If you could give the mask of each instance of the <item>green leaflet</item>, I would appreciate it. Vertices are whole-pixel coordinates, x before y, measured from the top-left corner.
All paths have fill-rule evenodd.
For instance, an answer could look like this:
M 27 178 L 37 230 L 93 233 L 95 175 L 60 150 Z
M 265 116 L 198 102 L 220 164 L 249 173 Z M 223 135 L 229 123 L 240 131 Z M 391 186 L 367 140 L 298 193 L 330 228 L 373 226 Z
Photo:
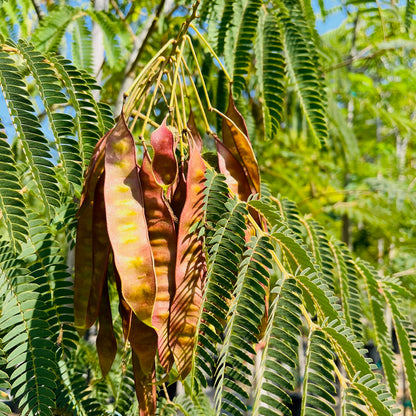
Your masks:
M 328 135 L 328 129 L 325 114 L 326 114 L 325 105 L 324 93 L 312 52 L 310 47 L 302 34 L 302 28 L 296 20 L 291 19 L 285 6 L 281 4 L 279 16 L 278 16 L 279 27 L 282 33 L 282 42 L 284 47 L 286 67 L 288 73 L 296 91 L 302 108 L 309 125 L 312 136 L 321 145 L 325 145 Z
M 276 17 L 272 14 L 266 13 L 261 9 L 257 30 L 256 47 L 255 52 L 256 54 L 257 70 L 256 74 L 259 82 L 261 95 L 264 101 L 262 108 L 263 112 L 263 120 L 266 139 L 273 139 L 279 131 L 280 123 L 282 119 L 284 94 L 284 79 L 285 75 L 283 51 L 283 46 L 281 42 L 281 34 L 278 27 Z
M 262 4 L 262 0 L 248 0 L 245 5 L 244 11 L 242 16 L 241 23 L 238 28 L 238 32 L 234 54 L 233 77 L 233 92 L 236 97 L 240 95 L 242 91 L 246 89 L 246 84 L 245 80 L 248 74 L 250 65 L 250 55 L 256 34 L 257 24 L 259 17 L 259 11 Z
M 38 87 L 54 138 L 55 146 L 59 156 L 59 161 L 62 166 L 62 170 L 65 182 L 80 186 L 81 178 L 81 159 L 79 153 L 78 144 L 72 136 L 75 127 L 73 117 L 68 114 L 64 113 L 53 112 L 52 106 L 67 103 L 67 98 L 61 90 L 62 86 L 60 85 L 55 73 L 53 67 L 45 63 L 45 56 L 34 50 L 33 46 L 22 40 L 14 47 L 18 48 L 24 60 L 35 80 Z
M 309 240 L 309 246 L 314 257 L 322 272 L 322 277 L 330 290 L 334 292 L 334 261 L 329 243 L 328 237 L 322 226 L 312 219 L 308 219 L 303 223 L 308 234 Z
M 397 337 L 404 369 L 408 385 L 410 398 L 414 408 L 416 405 L 416 386 L 414 382 L 416 379 L 416 353 L 414 348 L 416 337 L 412 325 L 403 316 L 397 303 L 397 300 L 393 293 L 387 290 L 383 290 L 383 294 L 392 312 L 393 322 Z
M 329 243 L 335 263 L 335 269 L 341 294 L 343 315 L 346 320 L 346 324 L 353 330 L 357 338 L 362 338 L 363 334 L 362 319 L 363 313 L 360 301 L 359 291 L 357 281 L 357 277 L 353 262 L 346 247 L 341 242 L 337 242 L 333 243 Z
M 70 354 L 70 351 L 76 349 L 78 341 L 78 336 L 73 327 L 73 306 L 70 300 L 73 295 L 72 283 L 64 261 L 63 253 L 52 232 L 44 220 L 39 218 L 32 213 L 29 217 L 29 231 L 28 244 L 25 245 L 20 257 L 26 261 L 26 265 L 39 287 L 40 298 L 44 303 L 48 311 L 47 325 L 52 334 L 52 340 L 58 343 L 65 354 Z
M 306 353 L 305 376 L 303 383 L 302 415 L 311 415 L 318 414 L 322 415 L 335 416 L 334 406 L 336 402 L 335 397 L 336 397 L 335 380 L 332 369 L 334 358 L 332 351 L 331 345 L 326 338 L 324 331 L 311 329 L 308 339 L 308 344 Z
M 116 25 L 117 21 L 114 15 L 103 11 L 97 11 L 87 10 L 88 14 L 94 22 L 98 24 L 102 30 L 103 34 L 103 40 L 106 57 L 108 64 L 111 68 L 116 69 L 116 66 L 119 62 L 121 55 L 120 47 L 117 39 L 116 35 L 119 30 L 119 25 Z
M 18 402 L 24 416 L 39 414 L 52 416 L 51 406 L 54 406 L 56 385 L 55 378 L 57 373 L 55 349 L 51 340 L 52 335 L 46 323 L 47 315 L 47 305 L 42 301 L 38 283 L 30 275 L 28 270 L 23 268 L 20 261 L 14 259 L 13 254 L 3 240 L 0 244 L 0 295 L 3 299 L 0 321 L 0 328 L 3 332 L 7 328 L 12 329 L 14 336 L 3 341 L 3 347 L 6 351 L 7 367 L 11 373 L 10 377 L 11 391 L 13 395 Z
M 61 6 L 56 8 L 51 12 L 42 20 L 40 25 L 36 29 L 32 37 L 33 42 L 39 51 L 44 52 L 56 51 L 65 33 L 67 26 L 76 18 L 75 16 L 80 13 L 80 9 L 69 6 Z
M 25 207 L 22 194 L 20 192 L 22 188 L 16 167 L 16 162 L 13 156 L 12 150 L 7 141 L 7 137 L 2 131 L 4 128 L 0 121 L 0 212 L 2 213 L 1 222 L 5 227 L 7 235 L 13 250 L 17 251 L 25 240 L 28 232 L 28 224 L 27 224 Z
M 91 74 L 93 65 L 93 50 L 91 34 L 90 30 L 88 28 L 84 19 L 78 19 L 73 23 L 72 34 L 72 59 L 74 63 L 78 68 L 86 71 Z
M 390 391 L 395 398 L 397 394 L 397 387 L 396 382 L 397 378 L 397 374 L 394 362 L 394 355 L 391 346 L 391 340 L 388 328 L 384 320 L 384 300 L 379 288 L 381 283 L 378 279 L 375 270 L 369 265 L 363 261 L 358 261 L 355 266 L 359 274 L 363 278 L 368 296 L 372 323 L 374 330 L 375 337 L 383 366 L 384 372 Z
M 407 0 L 406 4 L 405 17 L 405 26 L 407 31 L 409 31 L 411 27 L 416 9 L 416 4 L 415 0 Z
M 81 416 L 101 416 L 105 414 L 105 411 L 100 403 L 95 398 L 91 397 L 91 391 L 90 387 L 86 381 L 83 372 L 74 368 L 75 364 L 76 356 L 72 356 L 70 360 L 61 360 L 58 362 L 59 370 L 59 382 L 57 390 L 56 404 L 59 409 Z
M 247 213 L 246 204 L 235 200 L 229 199 L 225 205 L 226 211 L 220 218 L 216 225 L 216 233 L 209 239 L 206 284 L 204 289 L 203 310 L 197 325 L 197 338 L 192 359 L 192 386 L 196 383 L 206 387 L 206 377 L 212 376 L 212 370 L 215 365 L 213 357 L 216 353 L 216 345 L 222 342 L 219 333 L 223 332 L 238 272 L 238 265 L 241 261 L 241 257 L 243 253 L 245 244 L 245 217 Z M 207 173 L 207 184 L 208 194 L 212 194 L 213 185 L 210 181 L 210 174 Z M 225 186 L 223 175 L 215 175 L 214 180 L 218 181 L 220 185 Z M 212 207 L 205 205 L 206 213 Z M 213 197 L 207 200 L 212 203 Z
M 296 281 L 288 277 L 271 291 L 276 296 L 269 310 L 269 320 L 263 341 L 265 345 L 262 355 L 262 359 L 256 374 L 256 379 L 253 408 L 252 412 L 253 416 L 262 415 L 291 415 L 288 405 L 292 402 L 286 391 L 294 391 L 297 385 L 296 372 L 298 360 L 298 353 L 301 322 L 300 317 L 301 291 L 297 286 Z
M 225 337 L 219 354 L 218 365 L 216 373 L 216 388 L 215 403 L 218 410 L 231 412 L 237 415 L 243 415 L 246 409 L 247 392 L 242 388 L 240 383 L 249 386 L 251 383 L 249 379 L 251 374 L 250 366 L 253 362 L 254 349 L 253 344 L 257 342 L 256 338 L 264 311 L 264 305 L 265 287 L 267 287 L 270 276 L 269 269 L 271 265 L 269 255 L 273 248 L 267 236 L 253 236 L 248 243 L 240 266 L 232 300 L 227 317 L 227 324 L 225 328 Z
M 334 351 L 337 355 L 345 370 L 348 377 L 353 380 L 359 372 L 360 378 L 358 382 L 362 384 L 368 381 L 374 385 L 379 385 L 379 387 L 376 391 L 377 395 L 377 400 L 387 402 L 391 397 L 386 388 L 387 387 L 380 382 L 379 376 L 373 373 L 374 366 L 371 362 L 371 360 L 364 357 L 366 350 L 362 348 L 363 344 L 361 342 L 357 342 L 350 328 L 345 327 L 343 324 L 340 325 L 334 322 L 322 328 L 334 348 Z
M 14 62 L 5 52 L 0 52 L 0 84 L 5 96 L 8 107 L 13 116 L 13 124 L 16 131 L 19 145 L 23 148 L 26 161 L 30 172 L 31 182 L 37 197 L 42 201 L 47 218 L 51 218 L 55 207 L 59 206 L 59 191 L 53 165 L 51 161 L 52 157 L 49 149 L 48 142 L 41 130 L 41 126 L 37 118 L 27 90 L 26 84 L 15 68 Z
M 91 158 L 95 145 L 103 134 L 109 130 L 114 123 L 109 106 L 95 101 L 92 94 L 92 90 L 99 88 L 91 78 L 89 78 L 85 72 L 81 72 L 66 59 L 58 55 L 49 58 L 53 65 L 63 86 L 66 88 L 68 95 L 68 101 L 75 111 L 74 124 L 74 129 L 73 133 L 77 136 L 79 143 L 77 143 L 81 157 L 82 170 L 83 174 Z

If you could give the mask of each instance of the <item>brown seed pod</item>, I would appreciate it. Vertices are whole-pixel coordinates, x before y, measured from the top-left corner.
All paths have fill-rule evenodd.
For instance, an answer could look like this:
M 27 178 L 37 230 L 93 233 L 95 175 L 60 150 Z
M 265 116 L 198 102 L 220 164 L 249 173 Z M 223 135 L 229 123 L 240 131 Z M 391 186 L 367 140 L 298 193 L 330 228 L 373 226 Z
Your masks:
M 196 229 L 197 223 L 202 217 L 204 183 L 205 179 L 205 164 L 200 153 L 199 144 L 191 137 L 189 141 L 190 153 L 186 184 L 186 199 L 179 222 L 177 254 L 175 279 L 176 287 L 176 293 L 171 308 L 171 313 L 169 337 L 169 341 L 180 376 L 184 379 L 189 372 L 194 345 L 196 327 L 201 311 L 203 281 L 206 273 L 206 265 L 201 240 Z
M 99 324 L 96 345 L 102 376 L 105 377 L 110 370 L 117 352 L 117 342 L 114 333 L 109 295 L 108 290 L 108 284 L 106 280 L 104 286 L 102 293 L 99 312 Z
M 255 194 L 260 192 L 260 178 L 258 164 L 252 148 L 251 143 L 248 137 L 248 131 L 244 120 L 241 114 L 236 108 L 231 92 L 230 90 L 228 110 L 225 114 L 228 118 L 223 118 L 222 125 L 222 138 L 224 144 L 232 154 L 240 163 L 244 171 L 251 188 L 251 193 Z
M 93 234 L 94 223 L 100 217 L 97 213 L 98 210 L 94 208 L 94 201 L 96 197 L 96 189 L 104 170 L 104 157 L 106 141 L 111 131 L 103 136 L 97 144 L 94 151 L 91 162 L 87 171 L 81 198 L 81 205 L 78 211 L 77 235 L 75 251 L 74 305 L 74 320 L 75 326 L 81 334 L 94 323 L 98 312 L 98 305 L 95 312 L 88 311 L 89 307 L 91 291 L 94 291 L 97 277 L 101 272 L 105 274 L 106 264 L 105 259 L 101 264 L 96 262 L 99 268 L 94 268 L 94 257 L 97 255 L 95 247 L 98 240 L 103 241 L 106 230 L 99 225 L 96 232 Z
M 175 283 L 176 239 L 176 234 L 174 222 L 171 212 L 163 195 L 163 190 L 156 182 L 152 173 L 149 155 L 145 152 L 142 165 L 139 174 L 143 192 L 145 212 L 147 223 L 149 237 L 154 259 L 157 288 L 155 303 L 153 314 L 152 323 L 156 329 L 158 334 L 158 348 L 160 361 L 165 370 L 169 371 L 173 363 L 173 358 L 168 343 L 169 307 L 174 295 Z
M 178 169 L 174 149 L 174 137 L 171 131 L 166 126 L 166 117 L 161 124 L 151 135 L 150 143 L 154 151 L 152 162 L 152 168 L 155 180 L 161 186 L 169 186 L 173 184 L 176 178 Z
M 147 228 L 142 191 L 137 168 L 135 146 L 134 140 L 127 126 L 123 114 L 107 140 L 105 159 L 105 172 L 104 195 L 108 233 L 114 255 L 114 262 L 120 276 L 122 296 L 139 320 L 147 325 L 152 326 L 153 309 L 156 295 L 156 287 L 153 258 Z

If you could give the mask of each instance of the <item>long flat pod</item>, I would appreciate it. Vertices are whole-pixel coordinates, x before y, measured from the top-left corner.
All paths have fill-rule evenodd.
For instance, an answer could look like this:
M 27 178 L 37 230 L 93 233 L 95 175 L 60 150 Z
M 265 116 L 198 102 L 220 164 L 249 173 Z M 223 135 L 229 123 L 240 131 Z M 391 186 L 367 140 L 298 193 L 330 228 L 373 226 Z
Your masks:
M 169 341 L 179 373 L 183 379 L 189 373 L 195 337 L 196 327 L 201 309 L 203 280 L 206 272 L 206 265 L 202 247 L 202 242 L 195 229 L 198 221 L 202 218 L 203 196 L 205 177 L 205 164 L 200 153 L 199 142 L 195 143 L 191 136 L 189 143 L 190 156 L 188 166 L 187 178 L 186 199 L 179 222 L 177 249 L 176 271 L 175 276 L 176 290 L 174 299 L 171 309 L 171 313 Z
M 88 199 L 92 195 L 94 195 L 94 189 L 99 177 L 100 177 L 104 170 L 104 160 L 106 141 L 109 135 L 112 131 L 112 128 L 98 141 L 95 147 L 87 170 L 85 176 L 84 184 L 80 200 L 80 210 L 83 205 L 84 201 Z
M 224 117 L 222 123 L 222 136 L 224 145 L 228 148 L 235 158 L 240 162 L 249 182 L 253 194 L 260 192 L 260 178 L 258 164 L 248 136 L 247 128 L 244 120 L 241 114 L 236 108 L 231 91 L 230 92 L 228 108 L 226 114 L 227 118 Z
M 156 393 L 155 372 L 155 368 L 148 374 L 144 374 L 141 368 L 139 360 L 133 350 L 132 357 L 133 367 L 135 386 L 136 395 L 139 403 L 139 416 L 151 416 L 155 415 L 156 411 L 156 400 L 157 396 Z
M 174 294 L 175 282 L 176 238 L 176 234 L 174 222 L 171 213 L 163 196 L 163 190 L 157 183 L 152 173 L 151 162 L 147 152 L 145 152 L 141 169 L 139 175 L 143 191 L 145 212 L 147 223 L 149 237 L 154 259 L 155 270 L 157 285 L 157 289 L 152 322 L 158 333 L 158 344 L 159 358 L 163 367 L 168 371 L 173 363 L 168 343 L 168 330 L 169 310 L 170 304 Z
M 128 128 L 122 113 L 116 126 L 107 139 L 105 157 L 105 172 L 104 195 L 108 233 L 114 255 L 114 262 L 120 276 L 122 295 L 139 320 L 151 327 L 153 310 L 156 293 L 156 286 L 153 259 L 146 223 L 142 190 L 137 169 L 135 145 L 133 137 Z
M 154 329 L 144 324 L 135 316 L 127 303 L 122 297 L 120 277 L 116 269 L 115 276 L 120 299 L 119 306 L 120 316 L 121 314 L 124 338 L 129 340 L 132 350 L 132 355 L 134 378 L 136 395 L 139 403 L 140 416 L 150 416 L 155 415 L 156 407 L 155 361 L 157 346 L 157 335 Z
M 86 319 L 86 323 L 87 327 L 91 327 L 97 318 L 100 307 L 100 303 L 104 285 L 106 281 L 107 268 L 110 251 L 110 243 L 107 232 L 104 199 L 104 175 L 102 175 L 96 186 L 93 208 L 93 228 L 92 232 L 93 242 L 93 271 L 89 296 Z
M 112 320 L 111 308 L 108 290 L 108 283 L 105 281 L 100 304 L 99 313 L 99 327 L 96 341 L 96 345 L 102 376 L 105 377 L 110 370 L 117 352 L 117 343 L 114 332 Z
M 93 246 L 93 222 L 95 193 L 97 185 L 104 171 L 104 154 L 106 142 L 111 131 L 100 139 L 95 148 L 91 162 L 87 171 L 81 198 L 81 205 L 78 211 L 77 236 L 75 251 L 75 268 L 74 291 L 74 319 L 75 325 L 80 332 L 90 327 L 93 322 L 87 318 L 89 298 L 92 286 L 94 262 L 93 255 L 94 251 Z
M 157 349 L 157 334 L 155 329 L 145 324 L 139 320 L 123 297 L 121 290 L 121 284 L 120 277 L 116 268 L 114 272 L 119 298 L 119 310 L 122 321 L 122 324 L 124 339 L 129 341 L 132 349 L 138 357 L 142 371 L 147 374 L 153 370 Z

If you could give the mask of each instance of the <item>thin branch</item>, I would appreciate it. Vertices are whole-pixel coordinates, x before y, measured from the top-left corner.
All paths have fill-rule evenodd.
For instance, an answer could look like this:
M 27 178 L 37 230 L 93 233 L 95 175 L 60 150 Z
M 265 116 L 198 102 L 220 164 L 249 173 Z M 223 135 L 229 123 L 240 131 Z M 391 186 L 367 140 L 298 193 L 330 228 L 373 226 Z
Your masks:
M 44 17 L 45 16 L 42 10 L 38 1 L 39 0 L 31 0 L 33 6 L 38 17 L 38 20 L 41 21 Z
M 402 271 L 394 273 L 392 276 L 394 278 L 399 278 L 405 276 L 411 275 L 415 275 L 416 273 L 416 267 L 414 267 L 407 270 Z
M 135 34 L 130 26 L 126 21 L 126 17 L 120 9 L 116 1 L 114 0 L 110 0 L 112 6 L 115 10 L 118 16 L 125 26 L 135 44 L 137 38 L 136 34 Z

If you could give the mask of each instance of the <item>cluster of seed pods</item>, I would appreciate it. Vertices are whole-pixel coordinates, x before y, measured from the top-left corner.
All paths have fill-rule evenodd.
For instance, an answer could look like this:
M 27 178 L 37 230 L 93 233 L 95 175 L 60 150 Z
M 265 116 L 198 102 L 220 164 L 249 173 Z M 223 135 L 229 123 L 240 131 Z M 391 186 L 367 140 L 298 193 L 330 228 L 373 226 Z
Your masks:
M 153 157 L 144 149 L 141 167 L 137 163 L 135 142 L 122 113 L 116 126 L 103 136 L 97 144 L 87 171 L 79 209 L 75 261 L 74 304 L 75 325 L 81 333 L 98 321 L 97 350 L 103 377 L 109 372 L 117 351 L 117 344 L 113 329 L 107 278 L 110 263 L 118 290 L 120 314 L 125 338 L 131 344 L 136 390 L 142 416 L 155 414 L 156 402 L 155 364 L 156 358 L 168 374 L 174 363 L 182 379 L 189 373 L 197 324 L 201 312 L 206 264 L 202 240 L 194 226 L 202 217 L 206 163 L 202 157 L 202 141 L 191 115 L 185 137 L 188 147 L 187 161 L 177 161 L 175 154 L 175 138 L 165 121 L 152 134 L 150 140 Z M 258 166 L 249 140 L 245 123 L 230 94 L 229 106 L 222 125 L 222 142 L 214 135 L 217 147 L 219 171 L 225 175 L 231 193 L 243 200 L 260 191 Z

